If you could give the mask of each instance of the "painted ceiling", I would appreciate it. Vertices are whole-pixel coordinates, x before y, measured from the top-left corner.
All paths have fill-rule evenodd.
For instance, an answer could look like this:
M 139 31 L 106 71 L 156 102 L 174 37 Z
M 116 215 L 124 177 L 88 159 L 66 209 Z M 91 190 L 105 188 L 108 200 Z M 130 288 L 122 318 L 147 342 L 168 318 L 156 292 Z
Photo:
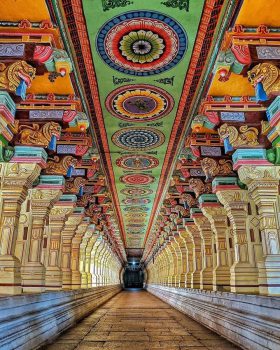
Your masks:
M 155 206 L 164 194 L 158 190 L 161 181 L 167 181 L 161 176 L 168 163 L 169 157 L 174 158 L 175 154 L 166 154 L 170 141 L 180 143 L 172 133 L 177 112 L 203 9 L 204 0 L 174 2 L 168 1 L 163 2 L 152 0 L 117 1 L 83 0 L 83 9 L 90 41 L 98 89 L 95 99 L 96 118 L 102 121 L 101 140 L 104 151 L 103 157 L 109 169 L 111 186 L 114 190 L 115 205 L 123 233 L 126 248 L 143 248 L 148 228 L 153 219 Z M 179 2 L 182 6 L 172 6 Z

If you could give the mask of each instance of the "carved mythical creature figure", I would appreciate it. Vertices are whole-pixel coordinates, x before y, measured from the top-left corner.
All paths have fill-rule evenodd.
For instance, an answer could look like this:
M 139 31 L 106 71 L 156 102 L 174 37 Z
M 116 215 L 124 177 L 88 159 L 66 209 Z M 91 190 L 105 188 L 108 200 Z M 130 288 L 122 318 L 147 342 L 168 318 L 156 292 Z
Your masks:
M 197 207 L 198 205 L 198 203 L 196 199 L 190 194 L 185 193 L 182 195 L 182 199 L 187 202 L 187 204 L 189 208 L 193 207 Z
M 31 84 L 31 82 L 35 77 L 36 69 L 31 66 L 24 61 L 17 61 L 9 65 L 5 65 L 4 63 L 0 63 L 0 89 L 5 89 L 12 92 L 15 92 L 22 79 L 26 84 L 28 88 Z
M 71 178 L 67 180 L 65 184 L 65 188 L 66 192 L 74 193 L 78 193 L 80 188 L 86 184 L 87 180 L 81 177 L 77 177 L 75 178 Z
M 71 166 L 75 167 L 78 164 L 77 159 L 71 156 L 65 156 L 61 159 L 57 156 L 56 156 L 52 159 L 54 160 L 50 160 L 47 162 L 47 166 L 45 170 L 46 174 L 53 174 L 62 175 L 66 175 L 67 173 L 68 168 Z
M 189 184 L 190 188 L 194 191 L 197 199 L 201 194 L 208 193 L 212 193 L 212 187 L 211 183 L 203 183 L 203 181 L 201 179 L 197 178 L 192 178 L 189 180 Z
M 19 142 L 24 145 L 35 145 L 39 146 L 48 147 L 49 144 L 53 135 L 59 138 L 61 133 L 61 127 L 58 123 L 54 122 L 48 122 L 41 127 L 37 124 L 32 123 L 32 126 L 27 125 L 23 125 L 19 126 L 19 134 L 20 138 Z
M 202 169 L 206 176 L 207 181 L 208 180 L 218 175 L 223 176 L 224 176 L 228 175 L 232 173 L 232 162 L 229 160 L 221 159 L 217 162 L 215 159 L 211 158 L 203 158 L 201 162 Z
M 188 213 L 188 209 L 187 211 L 183 206 L 179 205 L 176 205 L 174 209 L 184 217 L 185 215 L 186 217 Z
M 223 124 L 219 129 L 218 131 L 221 138 L 224 139 L 228 138 L 231 145 L 235 148 L 246 145 L 247 146 L 254 146 L 259 145 L 258 138 L 259 130 L 254 127 L 249 127 L 246 125 L 240 127 L 238 132 L 237 127 L 231 126 L 227 124 Z
M 77 202 L 77 206 L 81 207 L 85 207 L 90 203 L 94 203 L 95 201 L 95 196 L 92 194 L 87 193 L 83 195 Z
M 280 93 L 280 69 L 276 66 L 270 63 L 261 63 L 257 65 L 251 69 L 253 70 L 248 71 L 248 79 L 255 88 L 257 84 L 261 82 L 266 93 L 268 95 L 272 94 L 273 95 L 279 95 Z

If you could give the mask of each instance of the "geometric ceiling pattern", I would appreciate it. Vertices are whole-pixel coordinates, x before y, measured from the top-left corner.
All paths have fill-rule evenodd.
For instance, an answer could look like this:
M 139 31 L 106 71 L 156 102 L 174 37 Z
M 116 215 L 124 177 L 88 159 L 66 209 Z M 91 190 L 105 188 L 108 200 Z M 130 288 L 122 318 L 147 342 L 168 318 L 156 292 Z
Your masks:
M 204 0 L 183 1 L 184 6 L 172 6 L 172 1 L 159 2 L 148 0 L 118 1 L 83 0 L 82 3 L 95 71 L 98 93 L 94 95 L 95 103 L 100 105 L 100 110 L 96 117 L 102 120 L 103 127 L 101 140 L 103 150 L 107 150 L 103 156 L 109 170 L 111 186 L 114 192 L 115 208 L 117 212 L 126 248 L 143 248 L 150 227 L 155 216 L 155 210 L 163 195 L 160 184 L 164 170 L 166 175 L 167 161 L 177 153 L 167 155 L 167 150 L 170 143 L 176 142 L 179 148 L 180 140 L 174 138 L 178 136 L 172 132 L 199 26 L 204 4 Z

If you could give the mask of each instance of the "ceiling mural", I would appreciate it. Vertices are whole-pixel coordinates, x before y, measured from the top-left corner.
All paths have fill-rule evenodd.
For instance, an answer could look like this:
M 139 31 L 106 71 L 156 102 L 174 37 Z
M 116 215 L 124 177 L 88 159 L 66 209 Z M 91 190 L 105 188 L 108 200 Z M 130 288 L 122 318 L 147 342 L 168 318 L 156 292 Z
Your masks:
M 115 205 L 123 232 L 126 248 L 143 248 L 146 234 L 151 220 L 155 201 L 160 199 L 163 193 L 158 190 L 160 181 L 166 162 L 166 151 L 171 140 L 179 144 L 180 140 L 171 136 L 181 97 L 185 79 L 193 50 L 204 4 L 204 0 L 185 1 L 183 7 L 172 6 L 169 1 L 164 2 L 156 1 L 140 0 L 121 2 L 93 0 L 83 0 L 83 7 L 94 64 L 99 96 L 95 96 L 101 106 L 101 112 L 97 116 L 104 124 L 105 131 L 101 141 L 110 154 L 110 162 L 104 158 L 110 170 L 110 179 L 115 189 Z

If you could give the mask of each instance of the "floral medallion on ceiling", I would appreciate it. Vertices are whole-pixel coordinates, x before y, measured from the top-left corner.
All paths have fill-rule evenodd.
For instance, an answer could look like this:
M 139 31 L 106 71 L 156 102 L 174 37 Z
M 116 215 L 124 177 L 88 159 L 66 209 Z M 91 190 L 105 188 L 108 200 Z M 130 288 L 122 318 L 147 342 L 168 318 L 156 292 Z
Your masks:
M 115 145 L 126 150 L 134 150 L 143 151 L 152 149 L 158 147 L 164 143 L 165 139 L 164 134 L 160 131 L 152 128 L 144 127 L 141 128 L 135 127 L 133 128 L 128 128 L 122 129 L 118 131 L 112 136 L 112 140 Z
M 155 178 L 152 176 L 144 174 L 128 174 L 130 175 L 125 175 L 120 178 L 121 182 L 125 183 L 129 185 L 146 185 L 151 183 L 155 181 Z
M 172 68 L 182 60 L 187 48 L 187 36 L 182 26 L 175 20 L 161 13 L 153 11 L 131 11 L 115 17 L 104 24 L 97 35 L 96 43 L 97 51 L 104 62 L 112 68 L 122 73 L 139 76 L 147 76 L 161 73 Z
M 88 68 L 90 63 L 85 55 L 87 79 L 95 81 L 91 84 L 94 107 L 92 115 L 105 169 L 125 243 L 126 248 L 143 248 L 146 236 L 151 228 L 151 223 L 164 191 L 163 184 L 168 182 L 172 166 L 172 161 L 176 155 L 176 149 L 180 144 L 184 126 L 181 120 L 184 107 L 181 100 L 187 98 L 188 93 L 185 86 L 192 81 L 186 73 L 195 70 L 196 64 L 189 66 L 193 51 L 199 60 L 199 53 L 196 49 L 195 43 L 205 0 L 194 0 L 187 11 L 168 5 L 174 2 L 168 1 L 133 0 L 126 6 L 112 6 L 104 12 L 101 0 L 81 0 L 87 27 L 85 31 L 88 35 L 94 64 L 91 72 Z
M 106 107 L 111 114 L 121 119 L 136 122 L 142 122 L 155 120 L 163 117 L 169 114 L 173 110 L 174 102 L 172 96 L 162 89 L 157 87 L 145 84 L 140 85 L 129 85 L 121 87 L 113 91 L 106 99 Z
M 134 199 L 129 198 L 127 199 L 122 200 L 122 203 L 128 205 L 137 205 L 148 204 L 150 203 L 150 199 L 146 198 L 144 199 L 138 198 L 140 199 L 136 198 L 132 198 Z
M 156 158 L 151 156 L 134 154 L 135 155 L 130 155 L 122 157 L 117 159 L 116 164 L 118 166 L 125 169 L 134 170 L 149 169 L 157 167 L 159 164 L 159 160 Z

